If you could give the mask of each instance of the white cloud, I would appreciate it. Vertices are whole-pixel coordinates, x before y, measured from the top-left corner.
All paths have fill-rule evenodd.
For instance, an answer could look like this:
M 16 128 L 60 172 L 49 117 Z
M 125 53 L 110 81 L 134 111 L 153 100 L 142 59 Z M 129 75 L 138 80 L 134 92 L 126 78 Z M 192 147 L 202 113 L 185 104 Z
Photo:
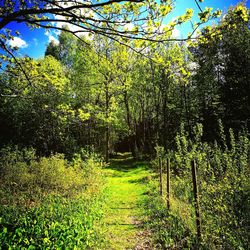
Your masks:
M 128 23 L 124 26 L 124 30 L 131 31 L 134 29 L 134 24 L 132 23 Z
M 45 33 L 45 34 L 48 38 L 49 42 L 53 42 L 52 41 L 56 44 L 59 44 L 59 40 L 54 36 L 52 34 L 50 31 L 46 30 Z
M 22 39 L 18 37 L 12 37 L 14 38 L 10 40 L 9 39 L 8 44 L 13 47 L 24 48 L 28 47 L 28 44 Z
M 92 34 L 93 35 L 91 31 L 89 31 L 89 27 L 84 27 L 85 25 L 81 23 L 78 25 L 74 25 L 73 23 L 67 22 L 67 18 L 65 16 L 59 15 L 53 15 L 54 19 L 57 20 L 62 20 L 61 22 L 59 21 L 55 22 L 57 21 L 52 22 L 52 25 L 57 28 L 62 28 L 67 25 L 67 29 L 71 31 L 72 32 L 77 32 L 77 35 L 79 35 L 83 36 L 91 41 L 93 38 Z M 88 8 L 81 8 L 79 9 L 77 8 L 71 11 L 77 16 L 80 16 L 84 18 L 91 18 L 96 17 L 96 15 L 94 11 Z M 75 2 L 73 1 L 58 1 L 57 4 L 64 8 L 75 6 Z M 59 30 L 55 30 L 53 34 L 57 36 L 60 35 L 61 31 Z M 82 0 L 82 3 L 89 4 L 92 2 L 90 1 L 84 1 Z M 91 24 L 91 22 L 89 19 L 89 24 Z M 95 24 L 96 26 L 96 23 L 92 23 Z
M 86 33 L 85 34 L 89 32 L 83 27 L 81 27 L 81 23 L 79 26 L 68 22 L 63 22 L 57 21 L 59 22 L 53 22 L 55 23 L 55 27 L 60 28 L 62 28 L 66 26 L 68 30 L 70 30 L 72 32 L 81 32 L 82 34 Z M 54 18 L 57 19 L 62 20 L 66 20 L 66 18 L 62 16 L 58 15 L 55 15 Z M 59 32 L 56 33 L 58 34 L 60 33 L 60 29 Z
M 49 35 L 48 38 L 49 38 L 49 42 L 53 42 L 52 41 L 56 44 L 59 44 L 59 40 L 52 35 Z
M 61 31 L 62 30 L 54 30 L 54 34 L 58 36 L 60 35 Z
M 77 32 L 77 35 L 80 36 L 84 36 L 86 39 L 91 40 L 93 39 L 93 32 L 89 32 L 88 30 L 84 28 L 84 24 L 81 28 L 81 24 L 80 26 L 72 24 L 73 23 L 64 22 L 60 22 L 61 21 L 57 22 L 53 22 L 55 23 L 54 27 L 59 28 L 65 28 L 71 32 Z M 54 34 L 57 36 L 60 35 L 61 31 L 62 30 L 54 30 L 53 33 Z M 65 17 L 64 17 L 58 15 L 54 15 L 55 19 L 65 19 L 66 21 Z
M 68 19 L 64 16 L 60 15 L 54 15 L 54 18 L 60 20 L 64 20 L 61 22 L 53 22 L 55 27 L 62 28 L 63 26 L 67 26 L 69 30 L 73 32 L 78 31 L 79 31 L 88 35 L 88 31 L 82 27 L 77 25 L 75 25 L 69 22 L 64 22 Z M 87 18 L 93 18 L 95 15 L 94 11 L 88 8 L 83 8 L 79 9 L 74 9 L 72 12 L 77 16 L 79 16 Z M 75 6 L 75 3 L 73 2 L 63 2 L 61 1 L 57 3 L 63 8 L 65 8 Z M 86 1 L 84 1 L 82 2 L 87 4 L 90 2 Z
M 38 42 L 37 38 L 33 38 L 33 42 L 36 47 L 38 44 Z
M 173 32 L 172 30 L 172 37 L 175 38 L 179 38 L 180 36 L 180 32 L 177 28 L 174 28 Z

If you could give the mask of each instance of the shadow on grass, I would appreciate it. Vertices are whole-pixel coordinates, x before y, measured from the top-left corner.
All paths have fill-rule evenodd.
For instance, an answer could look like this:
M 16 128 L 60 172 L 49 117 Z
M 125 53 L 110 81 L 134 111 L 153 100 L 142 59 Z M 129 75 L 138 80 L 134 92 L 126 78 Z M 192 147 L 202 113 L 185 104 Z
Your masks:
M 118 171 L 127 172 L 131 171 L 131 170 L 140 168 L 149 169 L 149 166 L 148 161 L 134 159 L 131 153 L 127 152 L 128 153 L 119 153 L 111 158 L 110 161 L 109 165 L 105 168 Z
M 137 228 L 141 226 L 133 223 L 122 223 L 116 222 L 118 223 L 107 223 L 107 225 L 112 226 L 130 226 L 134 228 Z
M 132 210 L 138 208 L 135 206 L 133 207 L 111 207 L 112 210 Z
M 148 183 L 150 179 L 148 176 L 143 177 L 138 179 L 130 180 L 127 182 L 134 183 L 139 183 L 143 184 L 144 183 Z

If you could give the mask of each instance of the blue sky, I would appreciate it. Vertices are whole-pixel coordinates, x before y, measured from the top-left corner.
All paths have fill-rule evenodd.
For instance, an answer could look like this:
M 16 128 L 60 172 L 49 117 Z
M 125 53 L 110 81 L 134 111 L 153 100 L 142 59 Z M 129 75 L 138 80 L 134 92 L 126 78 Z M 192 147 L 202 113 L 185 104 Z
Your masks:
M 222 13 L 226 13 L 229 7 L 237 5 L 240 1 L 234 0 L 204 0 L 204 2 L 198 4 L 200 5 L 201 9 L 205 9 L 205 7 L 212 7 L 214 11 L 215 10 L 218 9 L 222 10 Z M 193 21 L 198 21 L 197 16 L 198 18 L 198 14 L 200 11 L 197 6 L 194 0 L 177 0 L 176 2 L 176 6 L 175 10 L 172 15 L 173 17 L 176 16 L 180 15 L 186 12 L 184 11 L 188 8 L 192 8 L 194 10 L 194 14 Z M 187 36 L 188 32 L 192 31 L 191 30 L 191 26 L 190 22 L 189 22 L 179 27 L 177 27 L 180 32 L 180 37 L 183 38 Z M 247 6 L 249 6 L 249 3 L 247 3 Z M 198 0 L 196 1 L 199 2 Z M 215 19 L 214 22 L 216 21 Z
M 15 38 L 14 42 L 20 44 L 19 55 L 27 55 L 33 58 L 38 58 L 43 57 L 46 47 L 50 40 L 56 38 L 56 34 L 48 32 L 41 28 L 32 30 L 22 23 L 11 23 L 6 27 L 12 30 L 19 30 L 20 34 L 19 38 Z M 205 1 L 199 5 L 204 9 L 207 5 L 207 7 L 212 7 L 214 10 L 218 8 L 225 12 L 231 6 L 235 5 L 240 1 L 234 0 L 203 0 Z M 194 0 L 176 0 L 176 7 L 170 18 L 183 14 L 187 8 L 194 8 L 194 16 L 198 16 L 197 15 L 199 11 L 196 5 Z M 178 32 L 180 37 L 185 37 L 189 30 L 190 25 L 188 24 L 178 28 Z M 246 6 L 250 7 L 249 0 Z

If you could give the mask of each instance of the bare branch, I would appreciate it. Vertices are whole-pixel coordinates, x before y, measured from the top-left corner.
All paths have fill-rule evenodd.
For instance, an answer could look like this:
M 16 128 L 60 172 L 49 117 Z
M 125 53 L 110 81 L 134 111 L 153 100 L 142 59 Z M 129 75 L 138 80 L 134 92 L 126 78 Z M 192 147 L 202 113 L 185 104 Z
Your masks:
M 195 2 L 200 11 L 203 13 L 203 11 L 200 6 L 200 4 L 196 1 L 198 0 L 195 0 Z
M 25 70 L 19 62 L 15 56 L 7 47 L 4 43 L 4 42 L 0 40 L 0 43 L 1 45 L 4 49 L 14 60 L 16 64 L 17 64 L 24 75 L 29 84 L 32 86 L 32 84 Z

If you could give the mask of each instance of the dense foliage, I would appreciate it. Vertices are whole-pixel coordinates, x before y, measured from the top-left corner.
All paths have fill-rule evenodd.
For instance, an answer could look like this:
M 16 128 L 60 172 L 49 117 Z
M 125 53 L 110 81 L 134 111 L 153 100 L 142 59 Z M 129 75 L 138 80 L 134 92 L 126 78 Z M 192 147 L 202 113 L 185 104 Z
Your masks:
M 157 238 L 156 239 L 164 247 L 177 247 L 197 246 L 194 205 L 194 197 L 192 180 L 191 161 L 195 159 L 197 164 L 198 174 L 198 182 L 201 217 L 202 240 L 200 243 L 202 249 L 247 249 L 249 242 L 249 234 L 248 230 L 249 222 L 250 195 L 249 182 L 250 175 L 249 166 L 249 161 L 250 143 L 248 138 L 248 134 L 242 132 L 236 137 L 231 129 L 230 132 L 230 144 L 227 145 L 225 139 L 221 147 L 216 141 L 213 146 L 201 141 L 202 127 L 199 123 L 194 129 L 195 139 L 190 139 L 187 132 L 182 127 L 176 137 L 177 151 L 171 152 L 167 154 L 158 154 L 155 163 L 158 167 L 157 161 L 160 156 L 166 162 L 166 157 L 170 158 L 171 164 L 171 207 L 169 212 L 161 199 L 156 197 L 158 188 L 154 186 L 152 189 L 156 190 L 153 196 L 156 202 L 149 202 L 147 210 L 153 221 L 150 226 L 156 231 Z M 222 126 L 220 122 L 221 138 L 225 138 Z
M 158 168 L 160 159 L 165 167 L 168 158 L 171 163 L 171 207 L 169 211 L 157 192 L 159 183 L 154 181 L 150 190 L 146 208 L 149 224 L 159 248 L 247 249 L 249 242 L 250 193 L 249 176 L 250 86 L 250 51 L 249 10 L 241 3 L 228 11 L 217 25 L 204 27 L 200 32 L 199 39 L 179 42 L 171 36 L 174 27 L 190 19 L 192 15 L 190 8 L 185 14 L 169 24 L 158 39 L 162 42 L 157 44 L 149 40 L 161 25 L 148 19 L 146 28 L 137 24 L 132 30 L 125 32 L 117 26 L 118 18 L 122 14 L 126 25 L 130 17 L 149 6 L 158 19 L 171 12 L 172 1 L 159 4 L 153 1 L 107 2 L 100 1 L 88 6 L 84 4 L 83 9 L 97 9 L 105 18 L 95 28 L 86 11 L 79 16 L 80 20 L 86 18 L 83 29 L 94 32 L 93 36 L 76 36 L 70 29 L 78 22 L 74 18 L 62 27 L 58 44 L 52 41 L 48 44 L 44 58 L 36 59 L 25 57 L 16 58 L 13 53 L 15 49 L 4 43 L 13 36 L 11 31 L 6 30 L 0 34 L 1 50 L 6 51 L 0 58 L 3 63 L 0 75 L 0 239 L 3 248 L 17 249 L 21 248 L 36 249 L 43 247 L 50 249 L 97 249 L 104 245 L 100 227 L 104 194 L 101 170 L 102 162 L 96 152 L 108 162 L 110 157 L 117 152 L 131 152 L 135 158 L 155 158 L 153 165 Z M 23 0 L 18 9 L 11 1 L 6 1 L 4 15 L 0 21 L 0 27 L 11 21 L 13 16 L 35 28 L 45 22 L 43 12 L 37 13 L 39 1 L 34 0 L 28 6 Z M 195 159 L 198 171 L 198 182 L 202 227 L 202 240 L 196 237 L 195 213 L 193 199 L 191 163 Z M 211 17 L 211 9 L 205 9 L 200 15 L 200 21 L 196 28 Z M 56 9 L 60 13 L 67 7 L 58 5 Z M 73 5 L 67 14 L 75 16 Z M 35 15 L 20 15 L 33 10 Z M 40 11 L 48 11 L 43 5 Z M 139 39 L 144 33 L 145 39 Z M 149 3 L 156 3 L 154 8 Z
M 232 128 L 238 131 L 244 126 L 249 129 L 249 69 L 250 60 L 248 51 L 250 47 L 249 41 L 248 16 L 245 8 L 240 5 L 234 9 L 231 9 L 218 26 L 215 35 L 211 35 L 211 30 L 206 28 L 202 31 L 206 41 L 201 40 L 197 45 L 193 43 L 188 47 L 183 43 L 164 43 L 157 45 L 148 45 L 147 51 L 142 54 L 133 51 L 108 38 L 96 36 L 91 40 L 81 37 L 92 45 L 85 44 L 66 32 L 61 32 L 58 45 L 52 42 L 48 45 L 45 58 L 37 60 L 22 58 L 6 66 L 6 70 L 0 76 L 1 82 L 0 113 L 2 118 L 0 124 L 1 130 L 0 139 L 2 147 L 10 142 L 18 145 L 34 147 L 40 155 L 47 155 L 58 152 L 70 157 L 84 146 L 94 146 L 95 150 L 104 153 L 108 159 L 109 154 L 115 151 L 132 151 L 135 156 L 152 153 L 157 142 L 167 148 L 174 147 L 174 138 L 178 127 L 184 121 L 190 132 L 191 126 L 198 122 L 202 123 L 204 128 L 204 136 L 207 142 L 218 138 L 219 134 L 215 124 L 220 118 L 227 129 Z M 129 47 L 136 47 L 137 41 L 131 41 Z M 20 63 L 26 75 L 20 74 Z
M 64 159 L 63 155 L 55 155 L 48 158 L 43 157 L 38 160 L 35 156 L 34 150 L 22 150 L 6 148 L 1 151 L 0 171 L 1 169 L 0 200 L 1 204 L 0 211 L 0 226 L 1 230 L 0 234 L 1 248 L 15 249 L 26 248 L 31 249 L 48 248 L 52 249 L 65 248 L 89 249 L 89 248 L 102 245 L 103 240 L 101 232 L 98 228 L 100 224 L 102 216 L 103 184 L 103 178 L 100 173 L 102 162 L 93 155 L 89 155 L 85 162 L 80 156 L 76 156 L 73 162 L 69 163 Z

